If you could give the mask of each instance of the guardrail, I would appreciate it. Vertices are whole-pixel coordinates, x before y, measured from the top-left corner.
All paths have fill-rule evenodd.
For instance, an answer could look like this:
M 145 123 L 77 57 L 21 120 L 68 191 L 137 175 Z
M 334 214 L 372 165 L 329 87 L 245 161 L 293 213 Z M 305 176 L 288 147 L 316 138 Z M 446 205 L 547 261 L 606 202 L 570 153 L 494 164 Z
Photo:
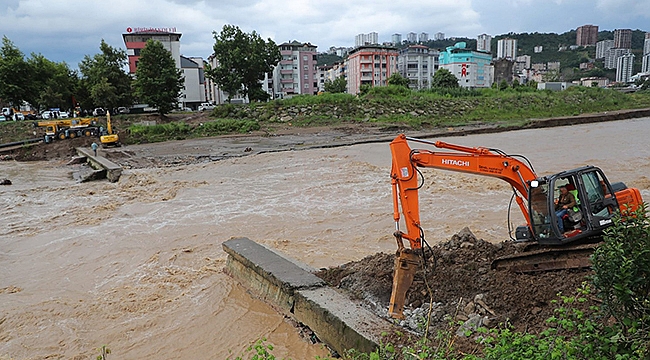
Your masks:
M 24 140 L 20 141 L 2 144 L 0 144 L 0 151 L 3 150 L 10 150 L 6 148 L 9 148 L 15 147 L 32 144 L 43 142 L 43 138 L 34 138 L 32 139 Z

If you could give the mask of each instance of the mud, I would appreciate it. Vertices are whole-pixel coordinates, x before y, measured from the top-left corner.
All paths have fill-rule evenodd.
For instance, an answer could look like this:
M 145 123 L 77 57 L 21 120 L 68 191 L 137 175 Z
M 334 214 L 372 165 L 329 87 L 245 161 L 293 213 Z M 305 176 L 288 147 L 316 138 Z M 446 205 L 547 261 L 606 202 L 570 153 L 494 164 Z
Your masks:
M 277 136 L 216 138 L 133 146 L 107 150 L 122 165 L 132 164 L 117 183 L 100 182 L 74 183 L 67 157 L 34 162 L 0 161 L 0 178 L 10 179 L 13 185 L 0 188 L 0 358 L 93 358 L 97 348 L 106 343 L 116 358 L 224 358 L 241 354 L 251 343 L 264 336 L 275 345 L 279 357 L 312 358 L 327 352 L 300 337 L 294 327 L 266 305 L 252 298 L 222 271 L 225 257 L 220 244 L 231 237 L 245 236 L 316 268 L 336 266 L 380 253 L 388 259 L 395 249 L 389 176 L 390 164 L 388 141 L 344 147 L 346 136 L 359 137 L 359 132 L 330 129 L 318 133 Z M 471 146 L 498 147 L 507 152 L 527 155 L 541 175 L 590 164 L 601 166 L 610 179 L 641 187 L 643 198 L 650 198 L 650 145 L 650 118 L 616 122 L 449 138 L 444 141 Z M 519 225 L 523 220 L 516 210 L 507 217 L 511 188 L 497 179 L 423 169 L 426 182 L 421 194 L 421 220 L 431 246 L 448 241 L 465 226 L 486 243 L 476 242 L 479 249 L 508 239 L 508 225 Z M 451 293 L 453 299 L 484 291 L 486 304 L 501 318 L 526 319 L 527 314 L 509 314 L 510 303 L 499 307 L 485 288 L 516 282 L 518 290 L 539 279 L 535 277 L 484 279 L 469 259 L 487 256 L 469 253 L 456 260 L 455 255 L 471 248 L 440 250 L 438 263 L 457 262 L 463 266 L 449 268 L 457 272 L 432 280 L 431 288 Z M 547 295 L 504 291 L 511 300 L 523 295 L 529 304 L 546 309 L 532 300 L 553 298 L 570 274 L 547 279 L 558 287 Z M 365 286 L 384 297 L 392 263 L 383 266 L 378 255 L 376 269 L 382 268 L 382 276 L 367 279 Z M 458 292 L 448 279 L 465 279 L 473 275 Z
M 425 251 L 427 265 L 417 272 L 407 296 L 407 315 L 421 306 L 427 314 L 430 302 L 435 304 L 431 324 L 430 334 L 435 335 L 437 331 L 449 329 L 449 320 L 466 321 L 475 313 L 485 317 L 484 322 L 487 326 L 496 327 L 508 324 L 518 331 L 536 333 L 547 328 L 546 320 L 553 315 L 553 300 L 560 300 L 557 294 L 572 295 L 592 272 L 588 270 L 566 270 L 532 274 L 518 274 L 500 270 L 491 270 L 490 265 L 495 258 L 514 254 L 523 250 L 521 245 L 510 242 L 493 244 L 477 238 L 466 227 L 448 241 L 434 245 Z M 358 261 L 319 271 L 317 275 L 332 285 L 347 290 L 356 298 L 364 300 L 382 316 L 386 317 L 391 291 L 395 254 L 378 253 Z M 580 304 L 581 309 L 586 310 L 591 303 Z M 479 298 L 481 307 L 476 304 Z M 453 326 L 452 331 L 456 330 L 457 326 Z

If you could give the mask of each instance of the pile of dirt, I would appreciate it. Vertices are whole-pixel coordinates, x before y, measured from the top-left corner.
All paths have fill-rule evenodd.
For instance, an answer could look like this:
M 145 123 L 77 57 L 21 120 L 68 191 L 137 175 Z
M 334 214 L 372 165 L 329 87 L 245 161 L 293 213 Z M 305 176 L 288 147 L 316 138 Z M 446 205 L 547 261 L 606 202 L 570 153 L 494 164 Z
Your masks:
M 51 160 L 60 159 L 68 159 L 76 155 L 75 147 L 85 147 L 89 149 L 92 143 L 95 142 L 99 143 L 99 140 L 95 137 L 78 137 L 80 138 L 61 140 L 56 140 L 50 143 L 35 144 L 31 146 L 24 146 L 17 149 L 11 150 L 3 153 L 1 159 L 4 160 L 31 161 Z
M 491 270 L 491 262 L 496 258 L 514 254 L 522 250 L 522 245 L 511 242 L 493 244 L 477 238 L 466 228 L 446 242 L 434 246 L 425 252 L 428 258 L 425 272 L 422 267 L 417 273 L 407 295 L 406 319 L 399 324 L 416 331 L 422 331 L 422 318 L 428 314 L 431 302 L 433 308 L 429 332 L 435 334 L 437 330 L 449 329 L 449 319 L 459 322 L 473 321 L 487 327 L 497 327 L 507 323 L 522 332 L 537 333 L 547 328 L 546 320 L 551 317 L 557 306 L 551 302 L 559 299 L 558 294 L 573 295 L 588 275 L 592 274 L 591 270 L 566 270 L 528 274 L 518 274 L 503 270 Z M 391 292 L 395 255 L 379 253 L 358 261 L 345 264 L 335 268 L 323 269 L 316 274 L 331 285 L 348 291 L 355 298 L 364 300 L 381 316 L 386 317 Z M 584 310 L 594 303 L 588 302 L 578 305 Z

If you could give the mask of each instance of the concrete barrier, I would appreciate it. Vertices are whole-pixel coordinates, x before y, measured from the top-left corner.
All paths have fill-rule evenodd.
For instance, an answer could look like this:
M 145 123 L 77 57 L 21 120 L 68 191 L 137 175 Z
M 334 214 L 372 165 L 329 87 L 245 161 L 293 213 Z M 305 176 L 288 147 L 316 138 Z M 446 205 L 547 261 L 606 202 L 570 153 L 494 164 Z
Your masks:
M 271 305 L 283 314 L 307 326 L 325 343 L 340 354 L 352 348 L 365 352 L 369 352 L 377 348 L 382 333 L 391 331 L 392 327 L 391 323 L 381 318 L 336 289 L 327 286 L 325 282 L 313 274 L 313 269 L 294 260 L 288 258 L 246 238 L 234 238 L 223 243 L 223 248 L 228 257 L 225 270 L 252 293 Z
M 106 178 L 111 182 L 117 182 L 121 175 L 122 171 L 122 167 L 101 156 L 95 156 L 92 154 L 92 150 L 77 147 L 76 150 L 77 154 L 86 158 L 91 167 L 97 170 L 106 170 Z

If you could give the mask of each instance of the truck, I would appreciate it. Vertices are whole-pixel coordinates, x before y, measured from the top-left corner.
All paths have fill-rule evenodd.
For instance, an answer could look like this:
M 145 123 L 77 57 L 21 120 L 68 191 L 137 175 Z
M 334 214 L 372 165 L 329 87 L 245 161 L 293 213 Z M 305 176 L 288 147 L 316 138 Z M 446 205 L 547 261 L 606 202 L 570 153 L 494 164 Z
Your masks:
M 40 127 L 45 128 L 44 140 L 47 144 L 55 139 L 62 140 L 69 138 L 70 139 L 83 136 L 99 136 L 100 128 L 97 121 L 97 118 L 69 118 L 67 119 L 58 119 L 39 121 L 34 123 L 34 127 Z

